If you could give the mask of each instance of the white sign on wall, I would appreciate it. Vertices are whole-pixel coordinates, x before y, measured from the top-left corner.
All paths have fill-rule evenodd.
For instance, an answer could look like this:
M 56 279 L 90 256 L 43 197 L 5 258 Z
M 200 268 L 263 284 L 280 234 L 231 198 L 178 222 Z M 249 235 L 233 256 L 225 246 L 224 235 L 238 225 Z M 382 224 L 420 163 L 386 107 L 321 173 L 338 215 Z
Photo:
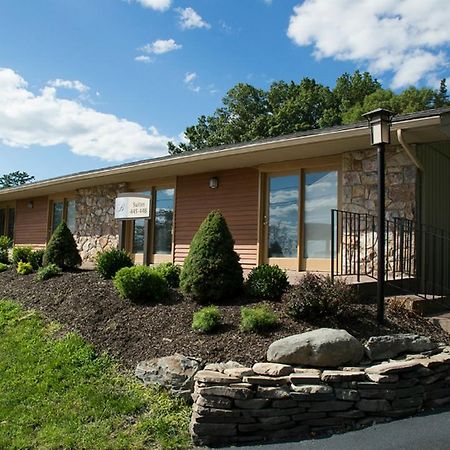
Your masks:
M 121 196 L 116 198 L 115 203 L 115 219 L 122 219 L 120 220 L 128 219 L 149 218 L 151 213 L 150 204 L 150 195 L 139 194 L 133 193 L 128 194 L 121 194 Z

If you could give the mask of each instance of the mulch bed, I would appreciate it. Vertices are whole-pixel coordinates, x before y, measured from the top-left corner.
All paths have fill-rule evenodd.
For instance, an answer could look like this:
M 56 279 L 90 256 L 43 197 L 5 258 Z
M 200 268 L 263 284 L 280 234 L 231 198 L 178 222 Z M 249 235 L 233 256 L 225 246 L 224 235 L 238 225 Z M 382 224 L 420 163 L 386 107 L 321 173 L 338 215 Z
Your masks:
M 264 360 L 268 346 L 276 339 L 321 327 L 344 328 L 359 339 L 365 339 L 373 335 L 407 332 L 428 335 L 435 341 L 450 343 L 450 335 L 429 321 L 405 310 L 388 306 L 386 312 L 386 324 L 380 327 L 376 321 L 376 306 L 371 304 L 352 305 L 344 316 L 318 321 L 314 323 L 296 322 L 286 316 L 287 305 L 283 301 L 270 303 L 280 317 L 280 325 L 278 329 L 263 335 L 242 332 L 239 328 L 241 305 L 255 303 L 244 298 L 235 300 L 231 303 L 219 305 L 223 314 L 224 324 L 218 333 L 210 335 L 197 334 L 191 330 L 192 316 L 201 306 L 184 298 L 175 290 L 171 292 L 170 300 L 163 304 L 134 304 L 119 297 L 111 281 L 101 279 L 94 271 L 82 271 L 66 273 L 59 277 L 42 282 L 36 282 L 33 276 L 20 276 L 12 270 L 0 273 L 0 298 L 15 300 L 25 307 L 40 311 L 46 319 L 59 322 L 67 330 L 76 331 L 100 351 L 106 351 L 118 358 L 124 368 L 133 369 L 140 360 L 178 353 L 201 358 L 207 362 L 235 360 L 247 365 Z

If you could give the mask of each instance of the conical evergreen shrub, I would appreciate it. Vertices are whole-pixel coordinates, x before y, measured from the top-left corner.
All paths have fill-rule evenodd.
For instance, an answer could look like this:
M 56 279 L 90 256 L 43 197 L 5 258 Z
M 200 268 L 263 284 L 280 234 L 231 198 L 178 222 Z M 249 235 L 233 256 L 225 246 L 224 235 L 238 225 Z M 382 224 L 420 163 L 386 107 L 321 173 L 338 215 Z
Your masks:
M 65 222 L 61 222 L 55 230 L 46 248 L 43 260 L 44 266 L 50 264 L 54 264 L 64 270 L 72 269 L 80 265 L 82 261 L 72 234 Z
M 243 272 L 239 261 L 239 257 L 234 250 L 234 241 L 225 220 L 220 211 L 212 211 L 203 222 L 192 240 L 187 258 L 184 263 L 180 278 L 180 287 L 183 292 L 192 296 L 200 302 L 213 302 L 233 297 L 241 291 L 243 286 Z

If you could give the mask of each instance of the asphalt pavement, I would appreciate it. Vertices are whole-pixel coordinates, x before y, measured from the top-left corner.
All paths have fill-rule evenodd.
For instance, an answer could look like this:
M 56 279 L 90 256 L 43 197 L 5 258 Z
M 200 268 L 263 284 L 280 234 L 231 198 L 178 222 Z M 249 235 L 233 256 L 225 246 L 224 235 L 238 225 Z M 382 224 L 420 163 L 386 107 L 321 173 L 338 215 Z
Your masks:
M 253 446 L 241 446 L 238 450 L 360 450 L 450 450 L 450 408 L 439 412 L 424 414 L 410 418 L 372 426 L 361 430 L 334 435 L 324 438 L 297 442 L 281 443 Z

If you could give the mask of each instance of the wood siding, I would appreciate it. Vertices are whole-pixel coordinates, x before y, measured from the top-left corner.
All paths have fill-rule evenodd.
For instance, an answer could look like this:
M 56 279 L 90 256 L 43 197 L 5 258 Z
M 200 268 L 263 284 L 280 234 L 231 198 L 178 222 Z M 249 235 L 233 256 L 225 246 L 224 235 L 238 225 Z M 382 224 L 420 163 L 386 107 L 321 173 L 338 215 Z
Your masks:
M 211 210 L 218 209 L 222 211 L 235 241 L 235 250 L 239 254 L 242 267 L 246 270 L 253 268 L 257 264 L 258 218 L 258 204 L 259 172 L 255 169 L 237 169 L 234 170 L 179 177 L 177 180 L 175 214 L 175 248 L 174 259 L 176 263 L 182 263 L 187 255 L 191 240 L 202 222 Z M 209 189 L 209 179 L 214 176 L 218 177 L 220 186 L 216 189 Z
M 18 200 L 16 204 L 15 235 L 15 244 L 22 245 L 43 246 L 47 243 L 48 221 L 48 197 L 40 197 L 24 200 Z M 29 202 L 33 202 L 33 207 L 29 209 Z

